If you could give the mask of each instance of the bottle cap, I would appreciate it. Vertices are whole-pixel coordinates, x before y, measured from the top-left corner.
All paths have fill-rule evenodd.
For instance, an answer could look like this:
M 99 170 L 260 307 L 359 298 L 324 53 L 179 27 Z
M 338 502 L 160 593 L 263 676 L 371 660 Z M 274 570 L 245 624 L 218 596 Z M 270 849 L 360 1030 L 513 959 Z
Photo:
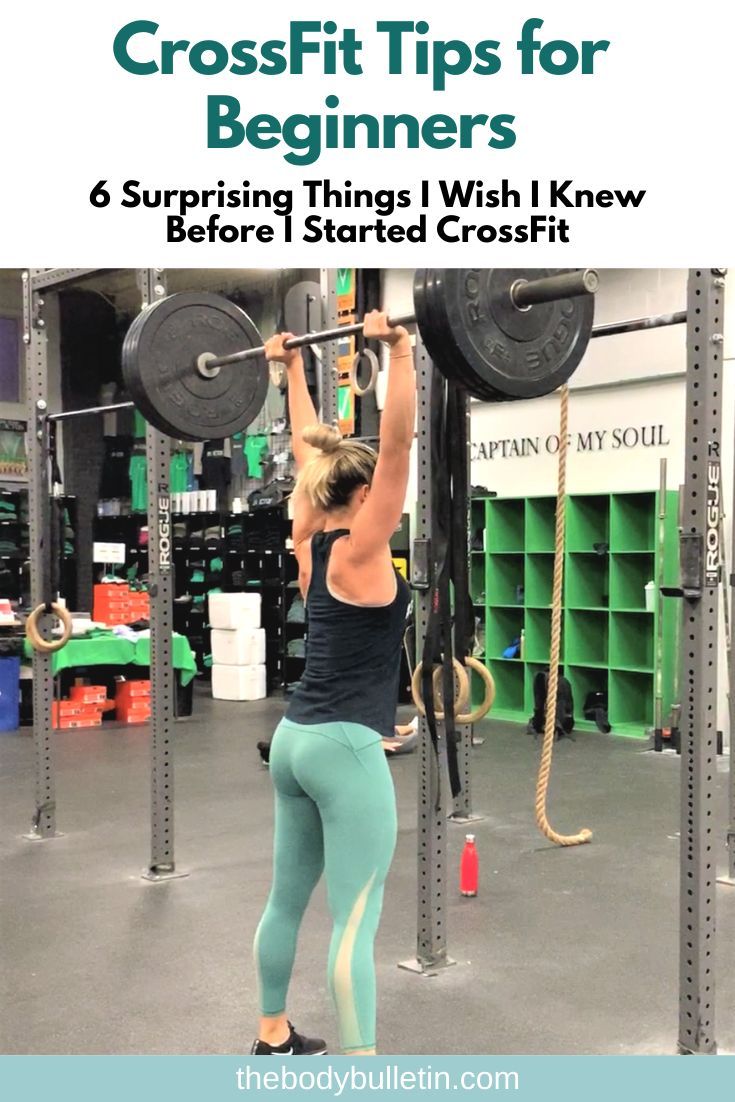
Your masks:
M 475 835 L 473 834 L 467 834 L 466 837 L 466 841 L 470 843 L 474 843 L 475 841 Z

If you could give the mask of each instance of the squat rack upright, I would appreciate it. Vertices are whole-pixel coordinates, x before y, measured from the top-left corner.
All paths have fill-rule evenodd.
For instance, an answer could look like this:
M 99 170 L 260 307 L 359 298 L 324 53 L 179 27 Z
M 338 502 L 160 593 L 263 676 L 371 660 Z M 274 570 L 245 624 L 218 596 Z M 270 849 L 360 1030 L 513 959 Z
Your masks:
M 148 426 L 146 434 L 147 476 L 147 501 L 150 526 L 151 764 L 151 853 L 144 877 L 156 880 L 182 875 L 176 868 L 174 858 L 174 782 L 172 738 L 173 708 L 172 634 L 172 585 L 170 551 L 169 439 Z M 31 269 L 23 273 L 24 344 L 26 349 L 27 442 L 31 571 L 31 601 L 34 607 L 49 600 L 51 594 L 50 499 L 50 422 L 109 411 L 110 407 L 94 407 L 90 410 L 66 411 L 60 416 L 48 410 L 48 341 L 59 339 L 60 333 L 49 334 L 44 316 L 45 296 L 103 273 L 100 269 Z M 53 693 L 52 656 L 33 652 L 33 732 L 35 756 L 35 806 L 29 840 L 48 840 L 58 835 L 51 716 Z M 143 309 L 166 294 L 165 273 L 160 269 L 141 269 L 135 272 Z M 49 638 L 51 621 L 47 615 L 40 620 L 40 631 Z
M 151 675 L 151 744 L 150 767 L 151 803 L 150 855 L 142 877 L 155 882 L 185 875 L 176 867 L 174 847 L 174 765 L 173 582 L 171 558 L 171 507 L 169 487 L 170 438 L 148 426 L 146 433 L 147 481 L 147 509 L 149 520 L 149 566 Z M 49 600 L 51 587 L 50 502 L 51 475 L 50 423 L 132 407 L 133 403 L 55 412 L 48 410 L 48 343 L 59 339 L 60 333 L 49 332 L 44 314 L 45 296 L 113 270 L 86 268 L 29 269 L 22 276 L 25 361 L 31 591 L 31 603 L 35 607 Z M 53 698 L 52 655 L 33 652 L 33 725 L 35 800 L 28 840 L 45 841 L 58 836 L 51 707 Z M 142 311 L 167 295 L 166 271 L 158 267 L 135 270 Z M 335 420 L 337 407 L 336 345 L 326 345 L 321 356 L 326 369 L 322 400 L 325 419 Z M 337 271 L 321 269 L 322 319 L 332 326 L 337 325 Z M 49 639 L 52 619 L 44 615 L 39 622 L 40 634 Z

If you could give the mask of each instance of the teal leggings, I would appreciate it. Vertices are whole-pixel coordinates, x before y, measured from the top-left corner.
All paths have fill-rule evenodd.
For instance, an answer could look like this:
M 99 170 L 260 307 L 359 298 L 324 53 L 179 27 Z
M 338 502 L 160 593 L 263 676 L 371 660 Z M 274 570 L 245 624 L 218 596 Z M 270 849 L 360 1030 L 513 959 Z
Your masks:
M 337 1014 L 342 1047 L 345 1052 L 375 1047 L 376 990 L 373 945 L 382 906 L 384 882 L 392 860 L 396 837 L 396 810 L 393 783 L 377 731 L 355 723 L 296 724 L 284 719 L 277 729 L 271 746 L 270 770 L 275 790 L 275 827 L 273 881 L 269 899 L 256 934 L 254 949 L 263 1016 L 275 1016 L 284 1013 L 300 924 L 315 885 L 325 870 L 329 909 L 334 923 L 327 972 Z

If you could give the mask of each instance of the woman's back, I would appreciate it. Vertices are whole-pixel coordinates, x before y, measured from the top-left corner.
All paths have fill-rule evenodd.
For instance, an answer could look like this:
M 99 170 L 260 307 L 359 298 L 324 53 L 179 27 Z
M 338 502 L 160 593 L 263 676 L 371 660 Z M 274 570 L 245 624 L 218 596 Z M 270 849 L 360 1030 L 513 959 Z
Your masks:
M 311 725 L 334 721 L 360 723 L 390 738 L 393 732 L 400 671 L 400 652 L 410 595 L 406 582 L 397 573 L 395 597 L 388 604 L 377 606 L 353 604 L 336 597 L 330 589 L 327 576 L 331 552 L 336 541 L 349 535 L 347 528 L 315 533 L 311 541 L 311 576 L 306 600 L 307 618 L 306 666 L 301 684 L 292 699 L 286 716 L 292 721 Z

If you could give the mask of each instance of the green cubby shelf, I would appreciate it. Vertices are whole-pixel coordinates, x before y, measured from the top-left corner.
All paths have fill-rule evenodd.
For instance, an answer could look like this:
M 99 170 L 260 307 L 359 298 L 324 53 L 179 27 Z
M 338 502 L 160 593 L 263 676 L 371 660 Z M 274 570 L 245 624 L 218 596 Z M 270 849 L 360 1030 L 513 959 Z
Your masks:
M 551 611 L 547 609 L 527 608 L 525 615 L 524 655 L 525 661 L 533 663 L 548 663 L 550 650 Z
M 537 674 L 548 671 L 548 664 L 531 662 L 525 663 L 525 685 L 524 714 L 526 722 L 530 718 L 534 710 L 534 697 L 533 688 L 534 680 Z
M 524 499 L 504 499 L 494 498 L 487 500 L 486 532 L 485 547 L 487 552 L 525 553 L 525 514 Z
M 524 554 L 496 553 L 488 556 L 486 566 L 485 592 L 488 605 L 512 606 L 516 605 L 522 608 L 524 603 Z
M 554 552 L 555 542 L 556 499 L 552 498 L 528 498 L 525 502 L 525 548 L 528 553 L 539 552 Z
M 524 626 L 524 611 L 523 607 L 515 608 L 508 608 L 495 606 L 489 608 L 486 622 L 485 645 L 485 652 L 492 659 L 501 659 L 504 650 L 520 637 Z
M 610 667 L 652 673 L 654 668 L 654 616 L 644 613 L 614 611 L 610 617 Z
M 667 493 L 664 550 L 658 548 L 658 492 L 567 495 L 566 534 L 560 663 L 573 688 L 576 724 L 583 729 L 596 729 L 582 718 L 585 701 L 590 692 L 608 693 L 608 718 L 615 734 L 644 737 L 653 719 L 658 608 L 646 610 L 646 585 L 657 578 L 657 558 L 662 552 L 664 584 L 673 585 L 678 579 L 677 493 Z M 497 693 L 493 716 L 525 724 L 533 710 L 533 678 L 547 668 L 549 659 L 556 500 L 550 497 L 473 499 L 472 500 L 471 521 L 473 541 L 486 549 L 474 552 L 471 565 L 471 584 L 476 616 L 486 662 L 496 681 Z M 676 603 L 664 601 L 662 678 L 665 716 L 672 702 Z M 503 660 L 501 653 L 523 632 L 523 657 Z M 479 700 L 482 687 L 477 676 L 473 677 L 473 700 Z
M 565 590 L 567 607 L 592 610 L 607 609 L 609 605 L 610 586 L 609 581 L 609 556 L 595 553 L 580 553 L 568 553 L 565 564 L 566 582 Z
M 609 520 L 610 516 L 609 495 L 569 496 L 566 517 L 566 550 L 572 552 L 596 552 L 596 545 L 609 544 Z
M 652 673 L 644 673 L 627 670 L 618 670 L 612 669 L 610 673 L 609 706 L 609 715 L 615 718 L 615 722 L 624 727 L 638 725 L 650 726 L 653 721 L 654 695 L 654 678 Z
M 575 720 L 582 719 L 586 699 L 590 693 L 608 692 L 609 678 L 609 672 L 607 668 L 595 666 L 565 664 L 564 674 L 570 683 L 574 700 Z
M 599 666 L 606 667 L 608 663 L 608 612 L 574 609 L 568 609 L 565 614 L 565 631 L 566 645 L 563 652 L 565 660 L 569 663 L 575 665 Z
M 476 555 L 471 558 L 470 565 L 470 590 L 472 597 L 474 603 L 484 605 L 486 600 L 486 564 L 484 552 L 482 556 Z
M 610 527 L 610 546 L 612 551 L 641 552 L 654 552 L 655 546 L 657 517 L 656 502 L 657 494 L 650 493 L 613 494 L 611 500 Z
M 524 589 L 525 603 L 527 607 L 547 608 L 551 605 L 554 559 L 554 555 L 547 553 L 528 553 L 525 558 L 525 576 Z
M 610 603 L 613 610 L 646 612 L 646 585 L 655 578 L 655 554 L 625 553 L 614 553 L 611 557 L 611 572 Z
M 509 716 L 520 715 L 525 713 L 524 700 L 524 663 L 499 659 L 489 659 L 488 666 L 494 679 L 496 693 L 493 708 L 493 714 Z

